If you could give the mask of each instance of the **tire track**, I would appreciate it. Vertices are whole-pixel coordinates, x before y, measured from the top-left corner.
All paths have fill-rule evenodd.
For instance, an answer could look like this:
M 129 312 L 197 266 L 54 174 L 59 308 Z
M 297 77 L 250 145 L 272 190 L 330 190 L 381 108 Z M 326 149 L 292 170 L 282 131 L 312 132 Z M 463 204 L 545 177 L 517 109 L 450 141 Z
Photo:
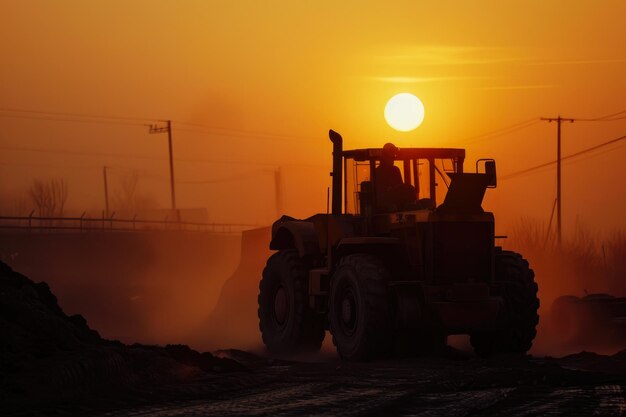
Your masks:
M 286 366 L 269 367 L 252 376 L 248 386 L 235 391 L 225 388 L 218 394 L 208 398 L 142 407 L 106 414 L 120 416 L 182 416 L 221 415 L 225 416 L 296 415 L 327 415 L 350 416 L 410 415 L 430 417 L 445 416 L 580 416 L 618 416 L 626 414 L 626 401 L 623 388 L 626 383 L 626 376 L 619 376 L 567 370 L 551 364 L 538 364 L 528 360 L 497 367 L 492 363 L 478 360 L 458 362 L 423 359 L 416 361 L 383 362 L 371 364 L 293 364 Z

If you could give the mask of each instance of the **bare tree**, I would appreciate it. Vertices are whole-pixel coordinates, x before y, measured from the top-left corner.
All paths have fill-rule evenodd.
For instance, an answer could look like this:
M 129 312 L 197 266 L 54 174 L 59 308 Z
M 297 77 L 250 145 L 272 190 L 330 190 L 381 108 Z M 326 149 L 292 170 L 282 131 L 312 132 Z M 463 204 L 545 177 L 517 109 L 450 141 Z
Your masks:
M 120 181 L 120 187 L 114 198 L 118 211 L 129 213 L 135 211 L 136 207 L 137 193 L 139 178 L 137 171 L 132 171 L 132 172 L 122 177 Z
M 120 177 L 119 184 L 113 195 L 113 207 L 118 217 L 131 217 L 138 214 L 143 210 L 151 209 L 157 207 L 158 205 L 154 197 L 141 191 L 143 190 L 139 183 L 139 173 L 136 171 L 132 171 Z
M 68 195 L 68 189 L 67 182 L 62 179 L 51 179 L 47 180 L 35 179 L 29 189 L 28 193 L 40 217 L 62 217 L 64 214 L 64 210 Z

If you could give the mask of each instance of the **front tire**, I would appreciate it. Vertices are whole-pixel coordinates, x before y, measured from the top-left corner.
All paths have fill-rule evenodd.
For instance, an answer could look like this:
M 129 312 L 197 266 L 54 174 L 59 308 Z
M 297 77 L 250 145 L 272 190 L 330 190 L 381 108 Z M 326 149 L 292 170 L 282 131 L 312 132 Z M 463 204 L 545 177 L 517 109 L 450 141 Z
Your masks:
M 390 332 L 390 322 L 388 292 L 389 273 L 380 261 L 374 256 L 363 254 L 354 254 L 346 256 L 340 260 L 337 268 L 332 277 L 329 306 L 330 310 L 329 315 L 330 329 L 339 355 L 344 359 L 354 361 L 365 361 L 378 358 L 387 354 L 392 346 L 392 338 Z
M 261 331 L 263 341 L 269 351 L 274 354 L 288 354 L 306 351 L 316 351 L 320 349 L 325 335 L 325 329 L 323 317 L 308 307 L 308 278 L 306 266 L 295 250 L 282 250 L 271 256 L 268 260 L 259 286 L 258 307 L 259 326 Z
M 504 307 L 502 313 L 500 322 L 497 330 L 486 332 L 478 332 L 471 335 L 470 342 L 479 356 L 486 356 L 496 353 L 525 353 L 532 347 L 532 343 L 536 335 L 536 329 L 539 319 L 538 313 L 539 301 L 537 297 L 538 287 L 534 278 L 534 273 L 527 262 L 520 254 L 509 251 L 503 251 L 496 255 L 496 280 L 502 282 L 503 288 Z

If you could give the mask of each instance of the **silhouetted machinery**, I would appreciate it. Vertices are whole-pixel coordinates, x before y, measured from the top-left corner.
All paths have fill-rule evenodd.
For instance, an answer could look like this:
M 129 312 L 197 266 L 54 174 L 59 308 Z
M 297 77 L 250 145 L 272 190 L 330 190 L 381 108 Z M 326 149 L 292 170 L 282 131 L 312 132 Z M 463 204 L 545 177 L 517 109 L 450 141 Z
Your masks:
M 411 354 L 428 351 L 444 344 L 448 335 L 467 333 L 477 354 L 486 355 L 497 352 L 527 352 L 536 334 L 539 302 L 533 270 L 519 254 L 503 250 L 495 245 L 494 216 L 481 208 L 485 190 L 496 186 L 496 167 L 494 159 L 478 160 L 475 174 L 463 172 L 465 150 L 444 148 L 394 148 L 392 161 L 401 183 L 381 189 L 382 175 L 380 167 L 386 148 L 343 150 L 342 137 L 332 130 L 328 133 L 333 144 L 332 211 L 300 220 L 284 216 L 273 224 L 270 249 L 278 251 L 268 259 L 260 285 L 258 313 L 263 340 L 270 353 L 289 353 L 319 349 L 328 328 L 341 357 L 348 360 L 368 360 L 394 354 Z
M 609 294 L 595 293 L 579 297 L 571 295 L 560 296 L 553 303 L 551 307 L 551 321 L 553 332 L 564 346 L 577 346 L 591 347 L 603 345 L 623 345 L 626 340 L 626 297 L 617 297 Z

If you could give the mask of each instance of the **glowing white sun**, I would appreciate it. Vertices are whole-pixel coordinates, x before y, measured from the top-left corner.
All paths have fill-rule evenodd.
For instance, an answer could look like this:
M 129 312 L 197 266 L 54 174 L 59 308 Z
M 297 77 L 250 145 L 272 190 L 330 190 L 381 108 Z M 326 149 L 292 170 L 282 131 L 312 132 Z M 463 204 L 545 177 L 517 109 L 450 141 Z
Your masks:
M 424 107 L 419 98 L 412 94 L 408 93 L 401 93 L 392 97 L 386 104 L 384 112 L 384 117 L 389 125 L 396 130 L 405 132 L 413 130 L 421 124 L 424 118 Z

